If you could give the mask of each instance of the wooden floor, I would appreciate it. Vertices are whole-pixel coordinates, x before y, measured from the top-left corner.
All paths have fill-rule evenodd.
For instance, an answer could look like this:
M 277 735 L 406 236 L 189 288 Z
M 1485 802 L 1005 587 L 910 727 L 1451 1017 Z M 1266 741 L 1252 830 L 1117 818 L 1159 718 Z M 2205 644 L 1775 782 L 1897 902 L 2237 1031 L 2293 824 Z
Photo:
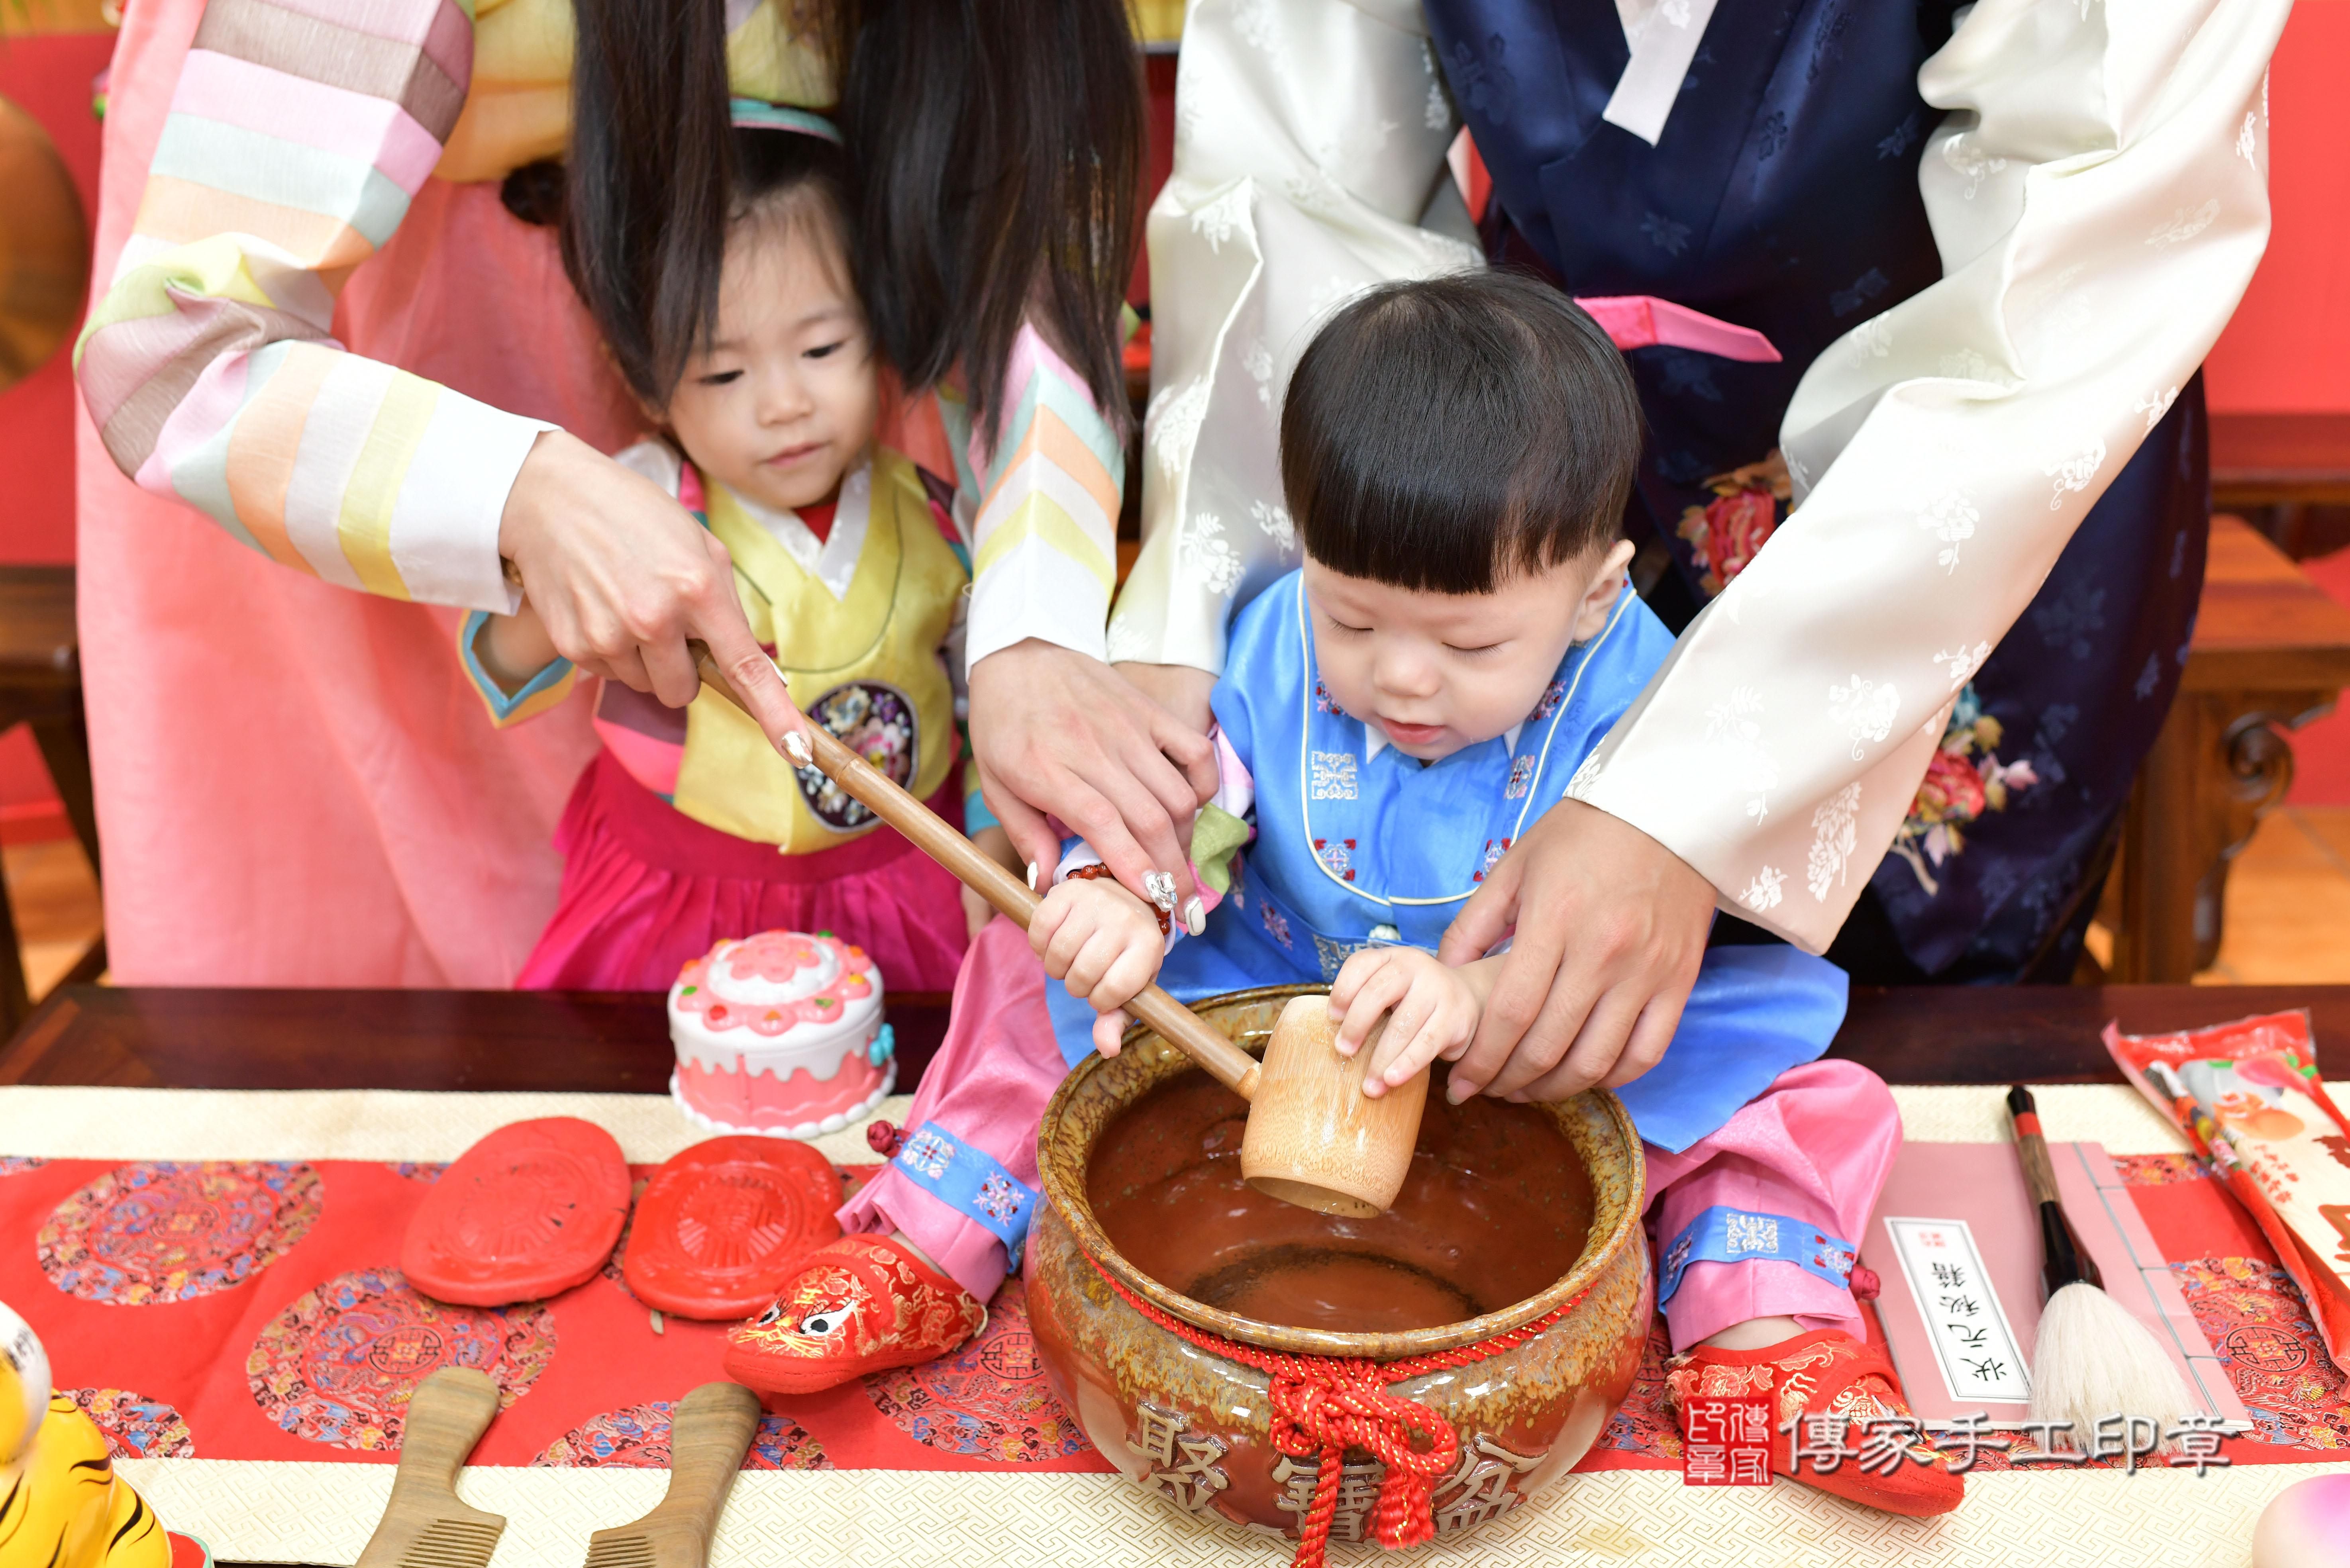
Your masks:
M 2350 807 L 2283 807 L 2272 814 L 2236 862 L 2228 891 L 2225 939 L 2216 964 L 2196 978 L 2200 985 L 2350 983 Z M 0 850 L 23 950 L 28 984 L 36 1001 L 69 969 L 101 928 L 98 892 L 79 846 L 69 839 Z M 2103 932 L 2092 930 L 2093 949 L 2102 945 Z
M 77 961 L 102 928 L 99 893 L 86 857 L 76 840 L 66 838 L 2 849 L 7 888 L 21 945 L 27 988 L 37 1002 Z
M 2236 861 L 2229 882 L 2222 947 L 2213 966 L 2196 977 L 2201 984 L 2350 983 L 2350 807 L 2285 807 L 2273 812 Z

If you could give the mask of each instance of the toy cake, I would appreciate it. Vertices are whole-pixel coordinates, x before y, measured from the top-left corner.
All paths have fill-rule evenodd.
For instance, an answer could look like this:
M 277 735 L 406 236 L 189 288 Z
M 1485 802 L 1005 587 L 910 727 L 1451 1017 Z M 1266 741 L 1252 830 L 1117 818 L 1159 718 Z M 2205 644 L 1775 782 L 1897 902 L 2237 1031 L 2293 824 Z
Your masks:
M 826 931 L 810 934 L 778 930 L 719 942 L 706 956 L 688 961 L 668 994 L 668 1017 L 677 1057 L 671 1093 L 691 1119 L 713 1130 L 802 1138 L 835 1131 L 868 1115 L 895 1086 L 892 1031 L 882 1021 L 883 985 L 876 966 L 863 950 Z

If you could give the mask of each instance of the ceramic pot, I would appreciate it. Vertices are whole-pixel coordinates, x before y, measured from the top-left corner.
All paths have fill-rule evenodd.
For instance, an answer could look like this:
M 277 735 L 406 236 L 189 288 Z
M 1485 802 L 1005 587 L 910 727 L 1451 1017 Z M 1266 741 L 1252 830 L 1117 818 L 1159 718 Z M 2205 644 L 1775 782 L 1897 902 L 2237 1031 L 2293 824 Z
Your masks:
M 1576 1301 L 1573 1311 L 1527 1341 L 1461 1367 L 1413 1377 L 1392 1387 L 1451 1420 L 1461 1442 L 1459 1465 L 1434 1490 L 1435 1526 L 1445 1537 L 1504 1513 L 1569 1470 L 1588 1450 L 1631 1386 L 1653 1312 L 1653 1279 L 1643 1230 L 1644 1157 L 1629 1117 L 1614 1096 L 1597 1090 L 1537 1111 L 1552 1117 L 1586 1168 L 1592 1200 L 1588 1239 L 1570 1271 L 1540 1293 L 1465 1322 L 1408 1332 L 1350 1334 L 1267 1324 L 1201 1303 L 1139 1272 L 1107 1238 L 1088 1203 L 1087 1174 L 1099 1137 L 1120 1113 L 1165 1079 L 1196 1068 L 1147 1030 L 1137 1027 L 1116 1059 L 1089 1056 L 1068 1075 L 1046 1108 L 1039 1138 L 1045 1198 L 1027 1241 L 1024 1276 L 1037 1354 L 1052 1386 L 1099 1451 L 1132 1480 L 1192 1514 L 1295 1534 L 1314 1487 L 1315 1460 L 1294 1461 L 1271 1447 L 1267 1375 L 1195 1345 L 1137 1312 L 1103 1276 L 1193 1329 L 1268 1351 L 1390 1362 L 1480 1344 Z M 1260 1052 L 1287 999 L 1315 988 L 1283 987 L 1232 993 L 1195 1008 L 1243 1048 Z M 1365 1540 L 1382 1469 L 1368 1453 L 1347 1453 L 1333 1537 Z M 1429 1095 L 1429 1116 L 1448 1115 L 1440 1092 Z

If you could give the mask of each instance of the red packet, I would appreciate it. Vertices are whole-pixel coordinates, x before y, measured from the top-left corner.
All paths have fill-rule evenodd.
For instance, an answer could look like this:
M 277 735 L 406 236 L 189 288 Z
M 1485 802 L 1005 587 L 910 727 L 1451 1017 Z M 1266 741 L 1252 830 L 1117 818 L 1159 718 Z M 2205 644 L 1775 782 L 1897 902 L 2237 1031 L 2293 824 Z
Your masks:
M 2210 1117 L 2221 1147 L 2209 1151 L 2302 1292 L 2334 1365 L 2350 1371 L 2350 1127 L 2317 1072 L 2309 1014 L 2298 1009 L 2168 1035 L 2126 1035 L 2109 1023 L 2103 1036 L 2108 1051 L 2131 1082 L 2199 1148 L 2204 1144 L 2193 1119 L 2198 1108 Z M 2182 1082 L 2193 1104 L 2176 1102 L 2148 1073 L 2158 1063 Z

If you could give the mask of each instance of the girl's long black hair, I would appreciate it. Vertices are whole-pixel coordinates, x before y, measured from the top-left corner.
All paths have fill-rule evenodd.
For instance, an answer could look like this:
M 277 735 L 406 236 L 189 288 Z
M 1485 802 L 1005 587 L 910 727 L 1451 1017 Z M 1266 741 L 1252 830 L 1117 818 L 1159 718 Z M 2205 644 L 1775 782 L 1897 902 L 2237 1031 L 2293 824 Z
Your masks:
M 993 429 L 1014 339 L 1028 317 L 1079 374 L 1115 426 L 1128 419 L 1117 321 L 1134 257 L 1144 124 L 1139 70 L 1123 0 L 830 0 L 827 36 L 850 173 L 851 260 L 877 345 L 910 391 L 929 388 L 960 368 L 978 430 Z M 566 265 L 633 390 L 655 408 L 666 402 L 687 358 L 713 327 L 728 222 L 742 198 L 725 67 L 725 0 L 575 0 L 578 34 L 561 236 Z

